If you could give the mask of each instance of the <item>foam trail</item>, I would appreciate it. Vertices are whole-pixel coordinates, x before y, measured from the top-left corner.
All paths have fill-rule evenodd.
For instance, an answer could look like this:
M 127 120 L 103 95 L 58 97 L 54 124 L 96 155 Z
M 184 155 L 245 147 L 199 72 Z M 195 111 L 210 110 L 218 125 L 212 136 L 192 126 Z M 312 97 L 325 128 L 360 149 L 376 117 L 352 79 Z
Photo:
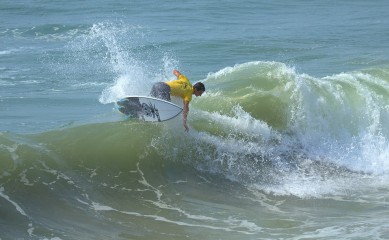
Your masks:
M 3 193 L 4 189 L 2 186 L 0 189 L 0 197 L 4 198 L 6 200 L 13 205 L 20 214 L 24 216 L 28 217 L 28 216 L 25 212 L 17 203 L 10 199 L 10 197 Z

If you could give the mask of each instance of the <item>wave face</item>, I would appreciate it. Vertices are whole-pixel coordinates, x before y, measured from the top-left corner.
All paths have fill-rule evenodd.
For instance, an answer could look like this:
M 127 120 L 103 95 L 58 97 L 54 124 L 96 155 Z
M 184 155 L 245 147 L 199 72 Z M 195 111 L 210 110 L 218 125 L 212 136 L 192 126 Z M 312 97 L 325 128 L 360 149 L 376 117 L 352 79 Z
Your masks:
M 138 229 L 144 220 L 156 235 L 162 225 L 196 227 L 250 235 L 261 232 L 261 224 L 254 224 L 248 219 L 232 219 L 228 216 L 211 216 L 203 207 L 199 212 L 195 210 L 199 205 L 176 203 L 172 200 L 185 193 L 197 192 L 196 201 L 211 201 L 205 193 L 221 191 L 222 197 L 232 192 L 245 201 L 254 194 L 261 205 L 276 207 L 278 198 L 327 199 L 348 198 L 357 193 L 387 189 L 389 166 L 387 162 L 389 154 L 387 124 L 389 120 L 389 73 L 386 67 L 340 74 L 319 78 L 297 73 L 295 69 L 279 62 L 249 62 L 210 73 L 204 81 L 209 91 L 192 102 L 190 112 L 190 134 L 184 134 L 180 117 L 166 123 L 152 124 L 128 121 L 80 125 L 32 135 L 21 135 L 3 132 L 0 136 L 1 176 L 0 200 L 8 217 L 7 224 L 17 223 L 17 227 L 6 233 L 10 236 L 23 236 L 27 232 L 30 237 L 69 236 L 69 231 L 60 232 L 63 225 L 75 229 L 70 237 L 94 237 L 93 233 L 86 233 L 84 227 L 96 230 L 115 219 L 112 229 L 100 234 L 108 236 L 118 231 L 130 231 L 131 235 L 144 234 L 146 230 Z

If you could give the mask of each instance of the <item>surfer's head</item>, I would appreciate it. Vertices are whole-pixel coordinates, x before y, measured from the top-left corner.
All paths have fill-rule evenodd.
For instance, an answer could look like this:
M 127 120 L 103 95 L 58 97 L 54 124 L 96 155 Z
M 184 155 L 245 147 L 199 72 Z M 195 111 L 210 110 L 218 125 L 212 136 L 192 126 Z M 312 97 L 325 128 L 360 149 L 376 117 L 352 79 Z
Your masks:
M 201 96 L 205 91 L 205 87 L 203 83 L 199 82 L 197 82 L 197 83 L 193 85 L 193 91 L 194 89 L 193 93 L 196 97 L 199 96 Z

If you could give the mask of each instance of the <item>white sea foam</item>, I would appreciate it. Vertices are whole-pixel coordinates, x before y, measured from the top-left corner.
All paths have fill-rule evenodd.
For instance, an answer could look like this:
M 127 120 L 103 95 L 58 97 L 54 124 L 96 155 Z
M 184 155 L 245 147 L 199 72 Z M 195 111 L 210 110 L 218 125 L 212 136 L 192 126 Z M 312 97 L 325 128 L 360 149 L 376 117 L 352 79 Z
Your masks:
M 95 64 L 97 68 L 105 67 L 111 72 L 114 77 L 111 81 L 107 80 L 104 84 L 107 85 L 102 92 L 99 101 L 104 104 L 111 103 L 128 95 L 148 95 L 153 82 L 169 80 L 172 76 L 171 72 L 178 64 L 176 60 L 167 53 L 161 51 L 146 39 L 147 30 L 137 26 L 130 25 L 123 23 L 101 22 L 103 23 L 94 24 L 85 35 L 73 41 L 72 45 L 73 51 L 84 54 L 81 58 L 86 58 L 87 64 Z M 98 51 L 101 56 L 98 60 L 92 58 L 95 56 L 85 57 L 84 51 Z M 136 50 L 139 48 L 145 48 L 145 50 L 140 52 Z
M 5 51 L 0 51 L 0 55 L 8 55 L 12 53 L 12 50 L 3 50 Z
M 389 171 L 388 159 L 389 155 L 389 132 L 386 126 L 389 121 L 388 102 L 385 94 L 389 94 L 389 85 L 387 80 L 364 73 L 358 72 L 343 73 L 322 78 L 317 78 L 297 73 L 294 69 L 282 64 L 267 62 L 252 62 L 225 68 L 209 75 L 206 80 L 210 83 L 222 83 L 227 86 L 241 80 L 254 79 L 245 91 L 262 95 L 261 89 L 257 89 L 259 85 L 254 85 L 257 73 L 262 78 L 264 73 L 268 78 L 274 79 L 271 84 L 277 89 L 279 95 L 271 95 L 280 98 L 281 102 L 285 99 L 290 106 L 284 114 L 288 117 L 287 131 L 275 130 L 260 120 L 252 117 L 239 103 L 239 99 L 233 98 L 237 103 L 232 110 L 235 115 L 221 113 L 224 109 L 219 112 L 196 111 L 196 115 L 201 121 L 216 126 L 212 129 L 190 134 L 201 142 L 214 147 L 217 151 L 209 153 L 205 151 L 203 155 L 212 156 L 212 160 L 220 163 L 220 165 L 209 164 L 211 171 L 222 172 L 229 178 L 244 183 L 253 181 L 259 173 L 243 166 L 248 159 L 242 159 L 242 156 L 264 161 L 271 161 L 275 169 L 270 173 L 277 184 L 264 184 L 261 179 L 254 188 L 260 189 L 270 194 L 283 195 L 292 195 L 304 198 L 331 196 L 343 196 L 349 194 L 351 189 L 357 191 L 377 186 L 375 180 L 384 181 Z M 216 94 L 227 97 L 223 87 L 220 91 L 207 93 L 211 97 Z M 365 179 L 366 174 L 372 174 L 374 180 Z M 246 94 L 254 103 L 255 94 Z M 240 85 L 241 89 L 247 85 Z

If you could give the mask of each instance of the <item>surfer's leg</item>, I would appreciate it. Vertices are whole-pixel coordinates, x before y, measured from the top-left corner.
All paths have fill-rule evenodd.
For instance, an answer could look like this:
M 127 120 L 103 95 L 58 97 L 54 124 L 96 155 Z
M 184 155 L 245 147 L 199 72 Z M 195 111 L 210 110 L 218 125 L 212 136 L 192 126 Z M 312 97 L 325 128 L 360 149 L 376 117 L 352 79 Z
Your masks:
M 158 82 L 154 84 L 151 90 L 150 95 L 153 97 L 161 99 L 168 101 L 170 101 L 170 87 L 166 84 L 162 82 Z

